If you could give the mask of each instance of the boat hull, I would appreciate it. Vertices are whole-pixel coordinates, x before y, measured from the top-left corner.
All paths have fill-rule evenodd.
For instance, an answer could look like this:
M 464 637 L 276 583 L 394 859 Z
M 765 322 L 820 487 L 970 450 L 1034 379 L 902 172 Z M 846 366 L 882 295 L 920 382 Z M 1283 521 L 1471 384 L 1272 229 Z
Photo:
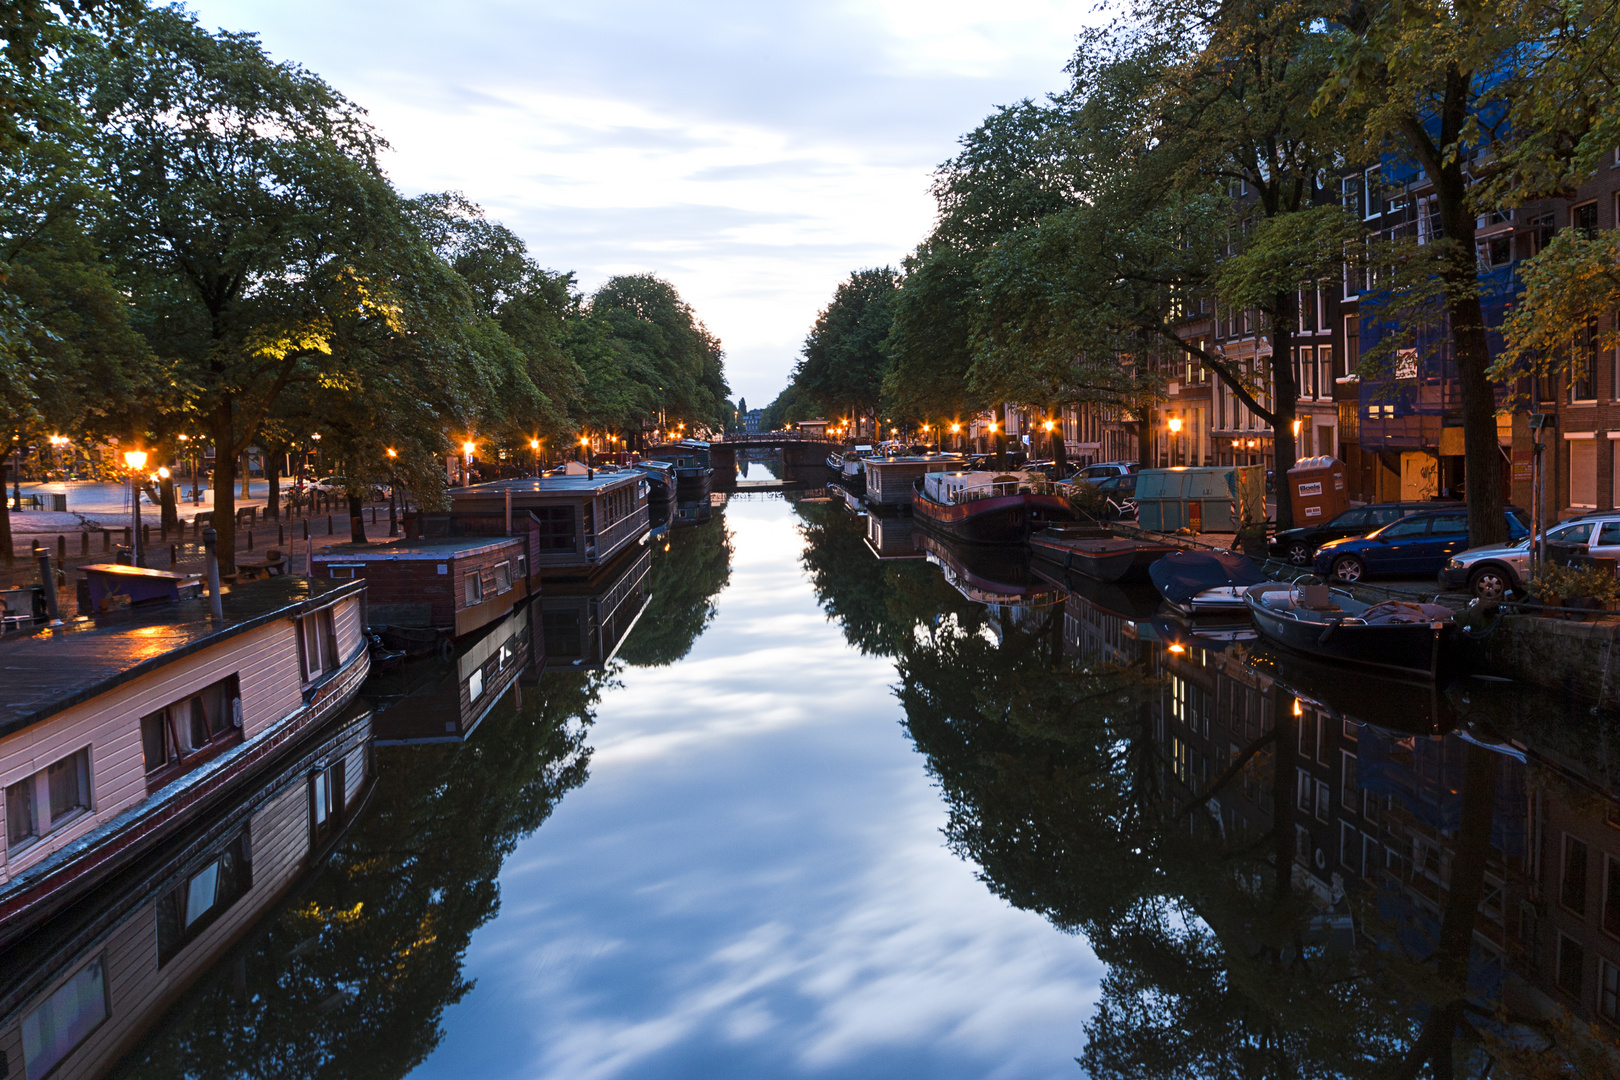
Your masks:
M 1179 549 L 1170 545 L 1124 541 L 1119 539 L 1073 540 L 1055 540 L 1037 536 L 1030 539 L 1031 550 L 1038 557 L 1103 582 L 1148 582 L 1148 568 L 1163 556 Z
M 1040 495 L 1024 492 L 954 504 L 937 503 L 917 491 L 912 500 L 913 516 L 927 526 L 963 541 L 979 543 L 1019 543 L 1032 531 L 1052 522 L 1073 520 L 1074 515 L 1066 500 L 1054 495 Z
M 1379 625 L 1346 625 L 1341 623 L 1296 619 L 1269 609 L 1255 597 L 1247 597 L 1247 606 L 1256 631 L 1266 640 L 1303 654 L 1384 671 L 1430 676 L 1436 671 L 1455 629 L 1448 623 L 1432 622 Z

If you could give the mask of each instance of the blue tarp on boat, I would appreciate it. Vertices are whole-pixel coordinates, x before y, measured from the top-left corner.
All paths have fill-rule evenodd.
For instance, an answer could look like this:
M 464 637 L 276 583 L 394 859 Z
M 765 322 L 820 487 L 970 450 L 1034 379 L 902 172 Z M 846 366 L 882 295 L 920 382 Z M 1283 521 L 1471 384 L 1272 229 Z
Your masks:
M 1160 593 L 1173 604 L 1184 605 L 1200 592 L 1225 586 L 1247 586 L 1261 583 L 1268 580 L 1251 559 L 1239 552 L 1183 551 L 1170 554 L 1149 566 L 1149 576 Z

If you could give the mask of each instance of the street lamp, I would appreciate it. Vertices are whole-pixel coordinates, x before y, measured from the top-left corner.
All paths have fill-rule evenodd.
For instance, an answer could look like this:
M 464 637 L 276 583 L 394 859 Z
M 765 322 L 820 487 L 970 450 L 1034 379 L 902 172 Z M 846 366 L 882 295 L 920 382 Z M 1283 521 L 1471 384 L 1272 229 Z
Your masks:
M 540 472 L 540 461 L 539 457 L 540 445 L 540 440 L 537 438 L 530 440 L 530 447 L 533 454 L 535 475 L 538 476 Z
M 1173 468 L 1175 463 L 1174 459 L 1175 455 L 1176 443 L 1179 442 L 1179 436 L 1182 426 L 1182 419 L 1178 416 L 1173 416 L 1168 419 L 1168 427 L 1173 439 L 1170 449 L 1170 462 Z
M 397 536 L 397 522 L 396 501 L 397 475 L 396 471 L 397 451 L 393 448 L 386 448 L 386 455 L 389 461 L 390 471 L 389 504 L 389 522 L 390 528 L 389 537 Z
M 146 464 L 148 457 L 146 451 L 125 451 L 123 456 L 130 473 L 130 488 L 132 499 L 131 540 L 131 553 L 133 565 L 144 566 L 144 553 L 141 542 L 140 498 L 139 477 Z

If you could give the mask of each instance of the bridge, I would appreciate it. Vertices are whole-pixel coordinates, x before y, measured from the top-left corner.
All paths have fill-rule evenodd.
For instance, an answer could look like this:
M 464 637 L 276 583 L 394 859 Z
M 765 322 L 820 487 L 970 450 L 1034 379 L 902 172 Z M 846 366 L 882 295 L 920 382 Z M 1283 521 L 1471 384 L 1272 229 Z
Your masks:
M 822 464 L 830 452 L 842 449 L 844 443 L 839 439 L 820 434 L 795 431 L 778 431 L 754 433 L 731 433 L 710 443 L 711 465 L 717 469 L 734 467 L 737 450 L 764 449 L 782 449 L 785 464 L 805 466 Z

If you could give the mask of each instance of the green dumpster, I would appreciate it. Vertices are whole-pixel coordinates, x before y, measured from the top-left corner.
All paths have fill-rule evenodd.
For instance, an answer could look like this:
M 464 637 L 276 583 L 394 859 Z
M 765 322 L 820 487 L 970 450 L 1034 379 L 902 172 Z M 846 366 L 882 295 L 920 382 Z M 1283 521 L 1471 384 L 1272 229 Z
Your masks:
M 1138 472 L 1135 493 L 1140 528 L 1153 531 L 1173 532 L 1186 527 L 1196 532 L 1236 533 L 1246 513 L 1250 521 L 1264 521 L 1263 472 L 1261 466 L 1219 466 L 1215 467 L 1180 467 L 1165 469 L 1144 469 Z

